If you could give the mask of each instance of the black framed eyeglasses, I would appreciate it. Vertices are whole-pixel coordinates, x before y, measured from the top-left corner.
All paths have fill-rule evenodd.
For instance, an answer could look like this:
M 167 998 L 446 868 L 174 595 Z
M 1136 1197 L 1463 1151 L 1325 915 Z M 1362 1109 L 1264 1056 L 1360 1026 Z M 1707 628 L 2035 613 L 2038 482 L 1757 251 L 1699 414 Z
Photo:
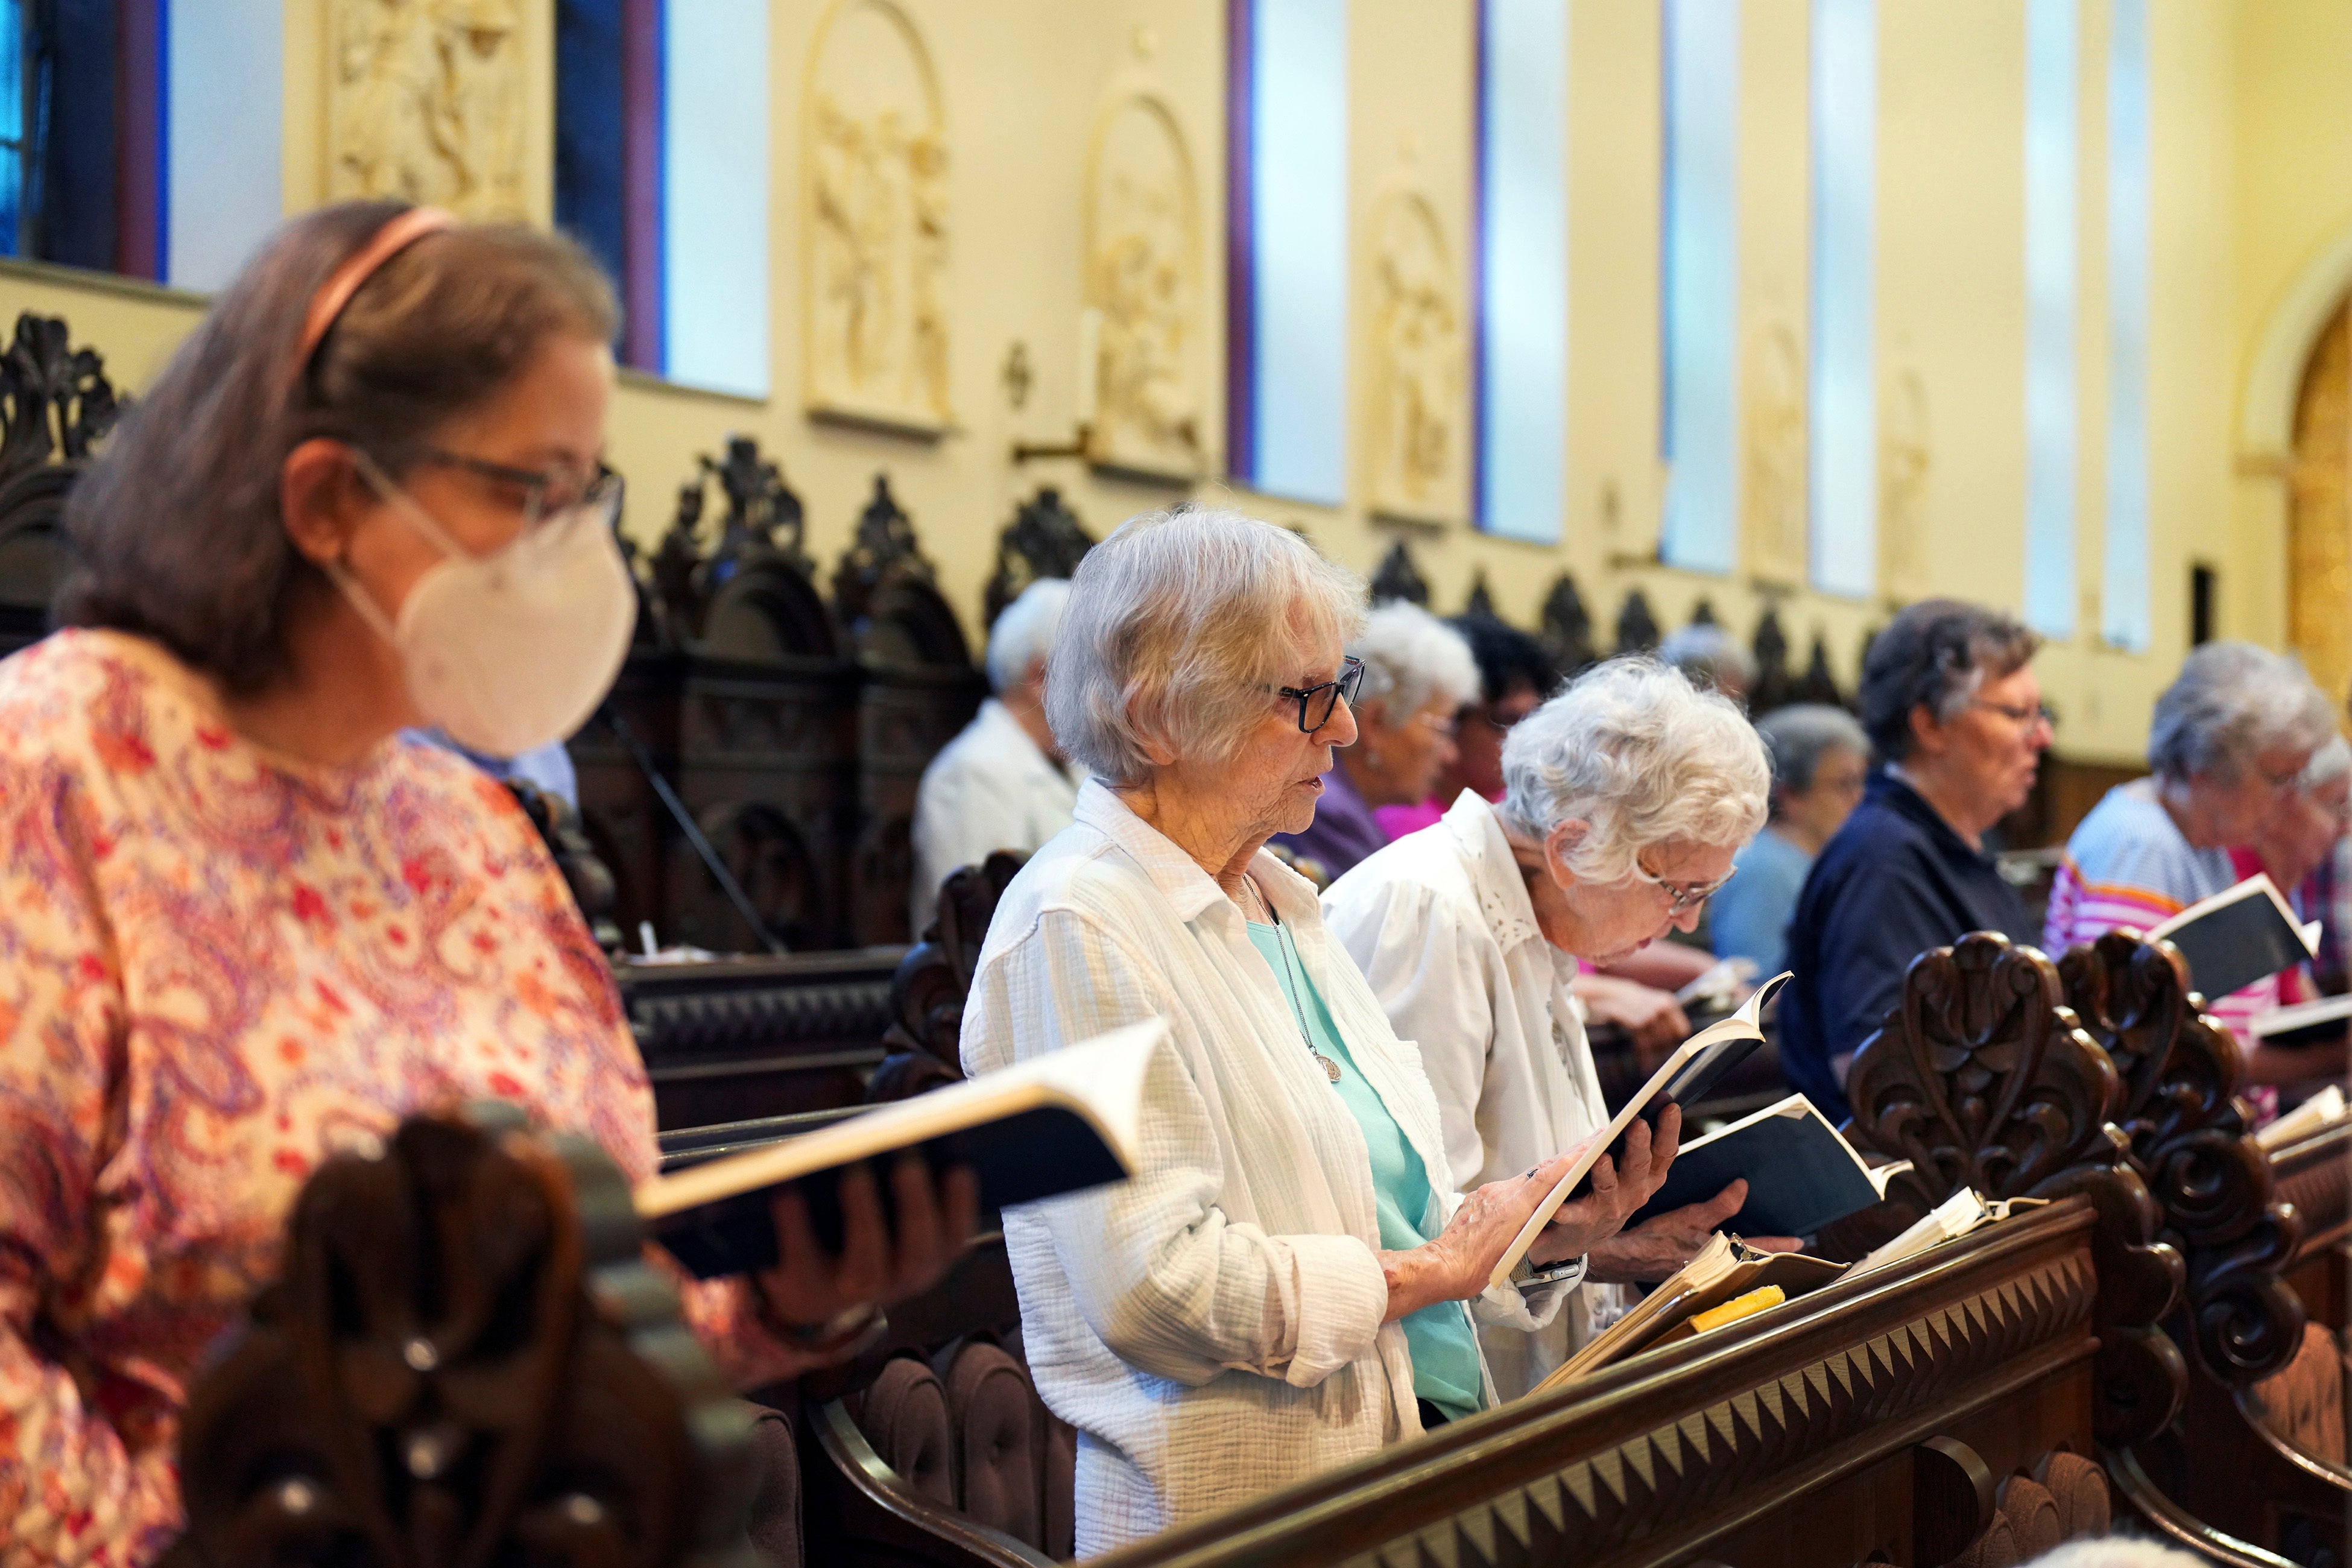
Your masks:
M 1978 698 L 1972 704 L 1999 714 L 2028 731 L 2045 727 L 2054 730 L 2058 719 L 2054 710 L 2046 702 L 2030 708 L 1999 703 Z
M 1365 673 L 1362 662 L 1352 657 L 1345 657 L 1337 679 L 1302 689 L 1284 686 L 1272 689 L 1277 696 L 1296 700 L 1298 706 L 1298 727 L 1303 733 L 1314 734 L 1328 721 L 1339 701 L 1344 698 L 1352 706 Z
M 625 487 L 622 476 L 601 462 L 589 471 L 561 465 L 543 470 L 529 469 L 422 444 L 410 449 L 414 462 L 461 471 L 521 492 L 521 508 L 528 528 L 584 502 L 616 507 Z

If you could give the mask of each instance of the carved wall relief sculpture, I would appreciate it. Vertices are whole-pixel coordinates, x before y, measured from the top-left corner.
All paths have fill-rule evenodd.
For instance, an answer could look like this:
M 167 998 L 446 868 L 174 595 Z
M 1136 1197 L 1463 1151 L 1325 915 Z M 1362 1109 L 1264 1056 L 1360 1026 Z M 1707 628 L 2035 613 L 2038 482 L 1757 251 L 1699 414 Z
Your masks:
M 810 50 L 803 132 L 803 215 L 805 395 L 809 412 L 935 435 L 952 421 L 950 389 L 948 148 L 937 74 L 911 19 L 889 0 L 837 0 Z
M 1085 304 L 1100 314 L 1096 399 L 1087 456 L 1105 466 L 1175 479 L 1190 479 L 1203 468 L 1201 357 L 1203 345 L 1201 216 L 1194 163 L 1173 108 L 1154 92 L 1138 89 L 1112 98 L 1097 120 L 1085 175 L 1083 222 Z
M 2289 640 L 2318 682 L 2340 706 L 2352 686 L 2352 300 L 2347 300 L 2322 331 L 2307 362 L 2294 418 L 2294 444 L 2289 473 Z
M 1366 347 L 1368 416 L 1364 424 L 1368 500 L 1374 514 L 1426 521 L 1451 521 L 1465 510 L 1464 445 L 1465 321 L 1454 266 L 1438 214 L 1423 194 L 1401 188 L 1381 204 L 1373 221 L 1366 291 Z
M 1805 369 L 1796 333 L 1783 322 L 1768 322 L 1756 337 L 1749 363 L 1746 416 L 1745 536 L 1752 573 L 1775 581 L 1801 584 L 1807 581 L 1808 452 Z
M 1923 381 L 1916 368 L 1905 367 L 1895 371 L 1885 386 L 1880 415 L 1880 566 L 1882 592 L 1895 601 L 1907 602 L 1932 595 L 1927 548 L 1927 493 L 1933 458 L 1927 398 Z
M 327 74 L 328 195 L 331 199 L 383 198 L 433 204 L 473 219 L 520 219 L 530 216 L 525 189 L 526 33 L 521 0 L 336 0 L 330 19 L 330 68 Z

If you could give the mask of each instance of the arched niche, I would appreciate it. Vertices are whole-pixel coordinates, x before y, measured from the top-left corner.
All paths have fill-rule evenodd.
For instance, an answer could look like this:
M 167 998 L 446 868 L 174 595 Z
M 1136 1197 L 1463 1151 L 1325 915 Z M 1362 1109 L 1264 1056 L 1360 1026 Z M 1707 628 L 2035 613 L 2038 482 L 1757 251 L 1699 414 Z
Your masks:
M 2346 294 L 2322 326 L 2305 357 L 2298 382 L 2286 468 L 2287 488 L 2287 638 L 2322 688 L 2329 693 L 2340 716 L 2352 684 L 2352 293 Z
M 709 657 L 750 664 L 782 665 L 803 659 L 833 659 L 841 656 L 831 616 L 813 581 L 782 558 L 773 555 L 743 560 L 712 595 L 698 651 Z
M 929 436 L 950 426 L 949 144 L 939 77 L 921 35 L 908 13 L 891 0 L 834 0 L 816 29 L 808 56 L 803 90 L 802 265 L 805 402 L 810 414 Z
M 1096 463 L 1137 473 L 1188 481 L 1204 468 L 1202 362 L 1204 350 L 1201 206 L 1194 162 L 1176 112 L 1165 100 L 1146 88 L 1114 90 L 1098 112 L 1089 142 L 1082 197 L 1084 303 L 1099 315 L 1095 400 L 1087 455 Z

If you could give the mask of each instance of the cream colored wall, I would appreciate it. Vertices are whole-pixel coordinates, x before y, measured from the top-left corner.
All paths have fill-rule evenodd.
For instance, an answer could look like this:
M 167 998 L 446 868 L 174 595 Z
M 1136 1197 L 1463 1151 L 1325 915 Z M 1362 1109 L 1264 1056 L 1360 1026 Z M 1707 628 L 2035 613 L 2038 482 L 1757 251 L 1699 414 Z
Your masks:
M 998 528 L 1035 484 L 1056 483 L 1096 532 L 1181 492 L 1100 475 L 1068 458 L 1013 466 L 1011 443 L 1067 438 L 1074 417 L 1085 146 L 1107 95 L 1143 85 L 1166 98 L 1190 146 L 1202 211 L 1200 420 L 1213 455 L 1222 446 L 1224 4 L 1211 0 L 898 0 L 940 79 L 949 156 L 951 433 L 928 443 L 812 423 L 801 411 L 803 66 L 835 0 L 773 0 L 770 37 L 772 397 L 758 403 L 626 377 L 613 413 L 612 458 L 633 480 L 627 527 L 648 541 L 666 525 L 677 482 L 730 431 L 756 435 L 808 504 L 810 550 L 831 570 L 877 471 L 887 471 L 953 601 L 974 622 Z M 2104 0 L 2084 0 L 2082 635 L 2043 656 L 2069 753 L 2114 761 L 2137 753 L 2151 698 L 2176 668 L 2185 637 L 2187 560 L 2215 556 L 2224 569 L 2226 629 L 2274 641 L 2283 632 L 2282 546 L 2274 482 L 2234 475 L 2240 393 L 2255 342 L 2300 266 L 2352 226 L 2352 8 L 2336 0 L 2163 0 L 2154 9 L 2155 139 L 2153 649 L 2132 657 L 2097 644 L 2105 375 Z M 1899 593 L 1940 592 L 2017 605 L 2023 552 L 2022 0 L 1881 0 L 1877 272 L 1881 384 L 1914 376 L 1924 394 L 1927 467 Z M 1573 570 L 1604 636 L 1628 585 L 1640 584 L 1670 626 L 1704 596 L 1743 636 L 1764 603 L 1756 584 L 1653 565 L 1664 478 L 1656 457 L 1659 165 L 1658 10 L 1629 0 L 1570 0 L 1570 351 L 1565 536 L 1557 549 L 1485 538 L 1460 522 L 1409 535 L 1441 610 L 1458 606 L 1482 567 L 1504 612 L 1528 622 L 1559 570 Z M 1463 290 L 1473 132 L 1471 0 L 1352 0 L 1350 211 L 1359 242 L 1393 189 L 1418 188 L 1435 210 Z M 1810 308 L 1807 0 L 1747 0 L 1742 11 L 1741 354 L 1752 384 L 1774 330 L 1803 342 Z M 196 315 L 187 300 L 11 270 L 0 275 L 0 307 L 64 313 L 135 388 Z M 323 191 L 327 0 L 288 0 L 286 194 L 290 211 Z M 1360 504 L 1321 509 L 1243 495 L 1241 502 L 1303 524 L 1335 559 L 1369 573 L 1396 533 Z M 1795 593 L 1781 613 L 1801 658 L 1816 628 L 1828 634 L 1843 679 L 1887 605 Z M 1026 406 L 1012 408 L 1000 371 L 1017 341 L 1035 371 Z M 530 54 L 528 101 L 543 116 L 550 99 L 543 47 Z M 1366 410 L 1359 395 L 1350 475 L 1360 474 Z M 549 166 L 543 136 L 526 152 L 536 171 Z M 1456 412 L 1456 450 L 1467 450 L 1466 408 Z

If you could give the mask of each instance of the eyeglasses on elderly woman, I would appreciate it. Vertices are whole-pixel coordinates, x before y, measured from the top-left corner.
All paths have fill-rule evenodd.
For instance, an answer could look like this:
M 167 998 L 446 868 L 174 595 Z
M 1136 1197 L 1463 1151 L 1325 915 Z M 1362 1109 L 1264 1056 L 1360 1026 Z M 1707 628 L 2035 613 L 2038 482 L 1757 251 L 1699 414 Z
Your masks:
M 1284 686 L 1271 689 L 1276 695 L 1297 700 L 1298 729 L 1304 733 L 1314 734 L 1328 721 L 1339 701 L 1343 699 L 1353 706 L 1366 670 L 1361 660 L 1349 655 L 1342 659 L 1340 671 L 1336 679 L 1302 689 Z
M 1634 879 L 1657 888 L 1666 894 L 1669 900 L 1668 918 L 1678 917 L 1685 910 L 1702 904 L 1720 890 L 1738 873 L 1736 866 L 1723 877 L 1711 882 L 1700 883 L 1678 883 L 1658 877 L 1641 865 L 1637 858 L 1633 865 Z

